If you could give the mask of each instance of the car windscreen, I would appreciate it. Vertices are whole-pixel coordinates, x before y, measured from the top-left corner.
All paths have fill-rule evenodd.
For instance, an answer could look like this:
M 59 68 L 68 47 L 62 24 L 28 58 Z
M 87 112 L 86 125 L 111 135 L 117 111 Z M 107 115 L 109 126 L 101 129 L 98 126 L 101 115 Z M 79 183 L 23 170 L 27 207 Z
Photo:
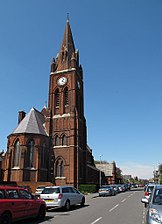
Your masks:
M 44 189 L 46 187 L 39 186 L 41 187 L 37 187 L 37 189 Z
M 44 188 L 44 189 L 41 194 L 47 194 L 60 193 L 60 189 L 58 188 Z
M 147 191 L 150 192 L 152 192 L 154 187 L 155 186 L 148 186 L 148 187 Z
M 110 186 L 104 185 L 102 186 L 100 187 L 102 188 L 112 188 Z

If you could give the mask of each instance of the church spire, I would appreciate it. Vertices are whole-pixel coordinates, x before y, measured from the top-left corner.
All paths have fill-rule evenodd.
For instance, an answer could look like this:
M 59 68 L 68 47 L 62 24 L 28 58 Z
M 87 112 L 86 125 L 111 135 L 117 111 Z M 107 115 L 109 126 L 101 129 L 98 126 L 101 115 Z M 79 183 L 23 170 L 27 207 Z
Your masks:
M 67 14 L 67 18 L 66 25 L 62 42 L 60 49 L 60 51 L 57 60 L 57 71 L 71 68 L 71 60 L 75 52 L 75 48 L 73 39 L 72 32 L 70 26 L 69 20 L 69 16 Z

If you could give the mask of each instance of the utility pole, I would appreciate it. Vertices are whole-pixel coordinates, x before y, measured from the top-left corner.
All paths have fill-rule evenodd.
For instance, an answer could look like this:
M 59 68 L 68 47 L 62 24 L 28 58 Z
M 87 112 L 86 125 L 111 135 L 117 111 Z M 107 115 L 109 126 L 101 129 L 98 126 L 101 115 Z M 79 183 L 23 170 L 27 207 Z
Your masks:
M 101 168 L 101 159 L 102 155 L 100 155 L 100 187 L 101 189 L 102 181 L 102 176 L 101 173 L 102 175 L 101 171 L 102 173 Z

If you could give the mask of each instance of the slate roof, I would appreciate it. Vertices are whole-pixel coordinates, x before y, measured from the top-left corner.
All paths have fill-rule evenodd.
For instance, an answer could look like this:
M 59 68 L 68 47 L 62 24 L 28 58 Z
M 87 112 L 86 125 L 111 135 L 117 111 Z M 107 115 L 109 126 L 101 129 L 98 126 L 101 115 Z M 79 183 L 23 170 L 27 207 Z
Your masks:
M 39 134 L 43 135 L 48 136 L 44 125 L 45 121 L 44 115 L 39 112 L 39 111 L 34 108 L 33 107 L 30 111 L 18 125 L 14 131 L 13 130 L 12 134 L 29 133 L 34 134 Z

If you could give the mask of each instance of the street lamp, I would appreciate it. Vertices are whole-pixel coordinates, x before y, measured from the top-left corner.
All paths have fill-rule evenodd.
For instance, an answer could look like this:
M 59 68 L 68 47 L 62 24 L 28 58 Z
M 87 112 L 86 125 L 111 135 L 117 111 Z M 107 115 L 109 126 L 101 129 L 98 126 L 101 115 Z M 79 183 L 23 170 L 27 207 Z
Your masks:
M 100 181 L 100 187 L 101 189 L 102 182 L 101 169 L 101 159 L 102 155 L 100 155 L 100 179 L 99 177 Z

